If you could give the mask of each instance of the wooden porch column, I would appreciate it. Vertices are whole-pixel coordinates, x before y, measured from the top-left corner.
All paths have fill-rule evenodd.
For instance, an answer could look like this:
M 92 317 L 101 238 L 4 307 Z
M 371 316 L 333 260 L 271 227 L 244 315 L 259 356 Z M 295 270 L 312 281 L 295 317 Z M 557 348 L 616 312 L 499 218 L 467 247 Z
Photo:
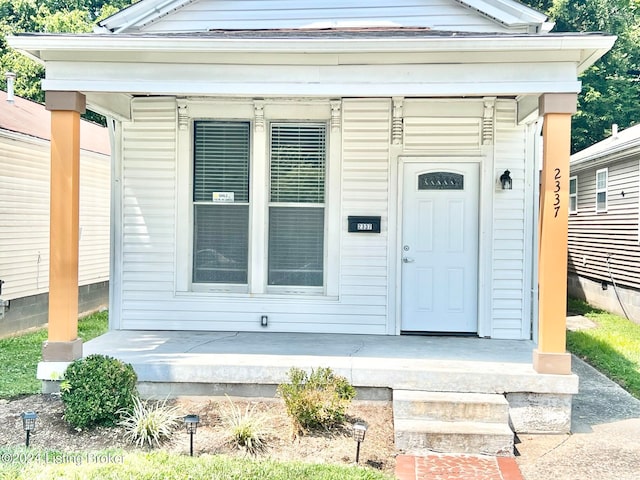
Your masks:
M 85 112 L 85 96 L 77 92 L 46 91 L 46 109 L 51 111 L 51 167 L 50 190 L 50 254 L 48 340 L 43 345 L 43 360 L 59 362 L 71 361 L 82 356 L 82 341 L 77 336 L 78 298 L 78 253 L 79 231 L 79 174 L 80 152 L 80 114 Z
M 539 224 L 539 324 L 538 345 L 533 354 L 533 366 L 538 373 L 563 374 L 571 374 L 571 356 L 566 351 L 567 258 L 569 166 L 571 130 L 571 115 L 576 112 L 577 94 L 545 94 L 540 97 L 539 104 L 540 115 L 544 117 L 543 130 L 543 161 Z

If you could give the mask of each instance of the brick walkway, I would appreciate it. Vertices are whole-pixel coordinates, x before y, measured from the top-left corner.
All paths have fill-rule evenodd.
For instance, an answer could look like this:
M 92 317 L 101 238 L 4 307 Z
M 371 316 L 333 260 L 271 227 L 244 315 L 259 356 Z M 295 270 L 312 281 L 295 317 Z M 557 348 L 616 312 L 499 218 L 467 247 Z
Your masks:
M 406 455 L 398 456 L 396 460 L 396 476 L 398 480 L 524 480 L 514 458 L 508 457 L 499 457 L 468 455 L 448 455 L 436 453 L 418 457 Z

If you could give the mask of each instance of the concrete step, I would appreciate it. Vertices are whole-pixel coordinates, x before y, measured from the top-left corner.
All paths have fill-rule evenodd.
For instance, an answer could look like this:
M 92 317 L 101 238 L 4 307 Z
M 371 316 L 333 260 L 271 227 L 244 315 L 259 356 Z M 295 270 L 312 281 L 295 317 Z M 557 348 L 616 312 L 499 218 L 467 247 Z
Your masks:
M 402 419 L 394 419 L 396 448 L 406 453 L 415 454 L 425 454 L 429 452 L 480 454 L 503 456 L 513 456 L 514 435 L 507 424 L 475 422 L 447 422 L 428 420 Z
M 509 405 L 504 395 L 490 394 L 446 392 L 436 392 L 401 390 L 393 390 L 393 410 L 395 419 L 408 419 L 442 421 L 452 422 L 459 421 L 476 421 L 490 423 L 508 424 L 509 416 Z

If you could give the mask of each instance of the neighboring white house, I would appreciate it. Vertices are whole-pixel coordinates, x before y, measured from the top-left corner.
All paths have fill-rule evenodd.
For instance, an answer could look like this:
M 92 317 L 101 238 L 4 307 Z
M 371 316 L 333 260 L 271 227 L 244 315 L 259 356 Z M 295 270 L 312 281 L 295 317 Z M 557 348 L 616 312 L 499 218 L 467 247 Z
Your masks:
M 7 97 L 7 93 L 0 91 L 0 278 L 3 282 L 1 298 L 10 302 L 0 323 L 0 337 L 28 328 L 46 324 L 49 283 L 49 263 L 50 113 L 45 110 L 44 106 L 16 96 Z M 81 229 L 79 272 L 80 286 L 79 295 L 81 311 L 93 310 L 108 304 L 109 252 L 110 145 L 107 129 L 88 122 L 82 122 L 81 185 L 80 201 Z
M 341 1 L 318 4 L 296 1 L 141 1 L 103 21 L 94 34 L 25 34 L 10 38 L 10 44 L 46 65 L 45 91 L 82 93 L 91 108 L 108 116 L 114 145 L 112 234 L 114 238 L 110 315 L 111 329 L 210 330 L 351 333 L 390 335 L 414 332 L 463 333 L 500 339 L 531 339 L 537 324 L 537 151 L 541 114 L 571 115 L 580 86 L 578 75 L 608 50 L 615 39 L 604 34 L 552 34 L 545 16 L 512 0 Z M 568 131 L 551 129 L 548 141 L 554 136 L 568 142 Z M 508 170 L 513 189 L 502 189 L 500 179 Z M 550 109 L 548 98 L 570 99 Z
M 640 323 L 640 126 L 634 126 L 619 132 L 614 125 L 612 136 L 571 156 L 571 179 L 569 229 L 569 294 L 604 309 L 618 313 Z

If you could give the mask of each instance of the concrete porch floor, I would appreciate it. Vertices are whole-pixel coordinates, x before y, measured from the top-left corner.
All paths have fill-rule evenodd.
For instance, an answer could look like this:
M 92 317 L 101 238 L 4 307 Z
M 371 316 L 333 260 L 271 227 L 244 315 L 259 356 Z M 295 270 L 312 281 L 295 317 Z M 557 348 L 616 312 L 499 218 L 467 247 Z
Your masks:
M 305 369 L 330 366 L 336 373 L 344 376 L 363 393 L 362 398 L 389 400 L 393 389 L 451 392 L 496 393 L 502 394 L 521 393 L 569 397 L 578 392 L 578 377 L 574 375 L 540 375 L 532 368 L 532 352 L 534 345 L 531 341 L 501 340 L 461 337 L 346 335 L 336 334 L 212 332 L 186 331 L 111 331 L 84 344 L 84 356 L 97 353 L 113 356 L 133 365 L 138 376 L 141 394 L 149 396 L 212 395 L 273 396 L 278 384 L 286 380 L 287 371 L 293 366 Z

